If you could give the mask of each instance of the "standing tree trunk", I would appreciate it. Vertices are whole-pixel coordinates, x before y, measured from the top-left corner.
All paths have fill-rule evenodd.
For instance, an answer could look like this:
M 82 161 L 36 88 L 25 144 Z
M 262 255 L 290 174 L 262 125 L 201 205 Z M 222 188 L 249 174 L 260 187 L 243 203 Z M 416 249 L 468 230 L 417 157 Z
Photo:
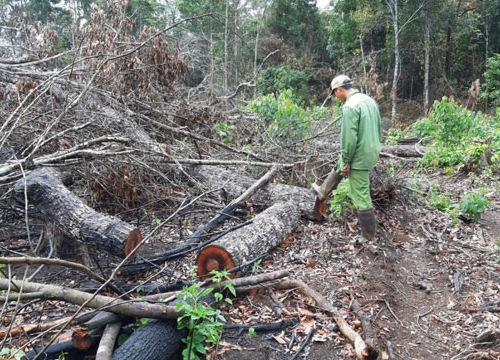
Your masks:
M 429 109 L 429 82 L 430 60 L 430 35 L 431 21 L 430 17 L 429 4 L 426 4 L 425 9 L 425 27 L 424 52 L 425 50 L 424 59 L 424 95 L 423 93 L 424 99 L 424 111 L 427 116 Z
M 394 63 L 393 80 L 391 92 L 391 100 L 392 104 L 391 109 L 391 125 L 394 126 L 396 120 L 397 104 L 397 87 L 399 76 L 400 59 L 399 44 L 399 35 L 400 31 L 398 21 L 398 0 L 386 0 L 391 14 L 392 25 L 394 33 Z
M 228 93 L 227 92 L 228 86 L 228 61 L 229 43 L 228 45 L 229 39 L 229 12 L 230 4 L 229 0 L 225 0 L 225 20 L 224 43 L 224 61 L 223 78 L 223 82 L 224 92 Z

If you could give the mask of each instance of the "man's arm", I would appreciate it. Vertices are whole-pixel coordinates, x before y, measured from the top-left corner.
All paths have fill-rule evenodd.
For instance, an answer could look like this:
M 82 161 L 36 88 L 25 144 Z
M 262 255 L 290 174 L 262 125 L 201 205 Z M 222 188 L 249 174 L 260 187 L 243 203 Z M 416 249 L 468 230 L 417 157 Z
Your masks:
M 343 166 L 341 170 L 344 175 L 348 174 L 350 170 L 350 165 L 356 151 L 358 136 L 359 120 L 359 116 L 355 110 L 351 108 L 344 106 L 343 111 L 342 123 L 341 136 L 341 154 Z

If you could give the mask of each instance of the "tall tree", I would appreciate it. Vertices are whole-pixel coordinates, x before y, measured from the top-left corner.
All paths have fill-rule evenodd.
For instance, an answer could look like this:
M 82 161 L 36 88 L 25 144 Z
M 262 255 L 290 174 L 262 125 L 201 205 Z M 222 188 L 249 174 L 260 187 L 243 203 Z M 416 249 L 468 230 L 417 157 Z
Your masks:
M 307 0 L 276 0 L 271 3 L 267 20 L 267 27 L 270 32 L 279 36 L 288 44 L 303 52 L 311 51 L 318 54 L 324 44 L 324 33 L 320 27 L 320 18 L 318 9 L 315 1 Z
M 399 7 L 400 3 L 404 3 L 404 0 L 384 0 L 388 8 L 390 16 L 389 16 L 391 25 L 393 29 L 394 43 L 394 65 L 393 78 L 391 92 L 391 124 L 394 125 L 396 120 L 397 112 L 397 98 L 398 84 L 400 73 L 401 60 L 400 53 L 400 36 L 401 32 L 407 25 L 413 21 L 421 10 L 425 2 L 417 3 L 417 7 L 405 20 L 401 20 Z M 403 25 L 399 25 L 401 21 Z

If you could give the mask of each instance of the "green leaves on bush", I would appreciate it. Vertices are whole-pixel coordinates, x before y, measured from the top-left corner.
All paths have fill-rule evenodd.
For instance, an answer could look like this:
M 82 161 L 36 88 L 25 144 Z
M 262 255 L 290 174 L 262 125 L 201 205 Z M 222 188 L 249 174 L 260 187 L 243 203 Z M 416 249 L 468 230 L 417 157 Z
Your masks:
M 330 217 L 337 220 L 341 220 L 344 218 L 345 214 L 348 209 L 352 208 L 352 204 L 350 198 L 350 188 L 349 179 L 345 179 L 340 182 L 336 190 L 332 194 L 329 202 L 330 204 Z
M 484 189 L 479 192 L 471 192 L 464 194 L 460 202 L 454 201 L 452 196 L 449 192 L 440 193 L 435 189 L 431 189 L 428 195 L 428 199 L 432 207 L 449 214 L 452 219 L 458 220 L 459 212 L 466 221 L 475 222 L 479 221 L 489 202 L 485 195 L 484 196 L 485 190 Z
M 469 221 L 476 222 L 480 220 L 481 214 L 485 211 L 486 207 L 489 202 L 487 198 L 482 195 L 475 193 L 469 193 L 464 195 L 460 204 L 460 208 L 463 214 Z
M 278 67 L 271 67 L 261 71 L 258 80 L 258 84 L 259 93 L 263 95 L 273 94 L 273 95 L 278 96 L 285 91 L 289 92 L 289 98 L 293 101 L 300 104 L 304 102 L 306 96 L 308 76 L 304 72 L 290 69 L 289 67 L 283 66 Z
M 310 131 L 312 126 L 315 122 L 325 118 L 327 115 L 327 109 L 318 107 L 310 108 L 305 109 L 294 101 L 292 90 L 286 90 L 278 95 L 270 94 L 255 99 L 248 107 L 249 110 L 254 112 L 262 119 L 266 122 L 268 135 L 276 140 L 288 144 L 303 140 L 307 140 L 311 135 Z
M 426 151 L 421 161 L 422 165 L 435 168 L 459 165 L 465 165 L 469 168 L 477 167 L 483 161 L 485 152 L 489 150 L 496 154 L 500 149 L 500 122 L 494 118 L 484 115 L 480 112 L 473 112 L 464 108 L 451 99 L 444 97 L 440 102 L 436 101 L 428 118 L 417 121 L 413 126 L 413 130 L 416 136 L 423 138 L 430 137 L 433 141 L 432 147 Z
M 495 54 L 488 58 L 486 64 L 486 71 L 484 74 L 485 83 L 484 90 L 479 97 L 483 99 L 489 100 L 494 107 L 500 107 L 500 54 Z
M 219 309 L 215 309 L 209 306 L 205 305 L 208 296 L 213 293 L 215 299 L 218 303 L 223 301 L 232 305 L 232 300 L 224 296 L 223 292 L 227 291 L 234 296 L 236 295 L 235 289 L 229 278 L 229 273 L 226 271 L 217 272 L 217 271 L 210 272 L 213 276 L 212 281 L 217 284 L 225 281 L 222 287 L 222 292 L 218 292 L 214 292 L 214 288 L 202 288 L 199 283 L 195 283 L 190 286 L 185 286 L 178 297 L 179 301 L 176 305 L 176 311 L 184 310 L 184 314 L 177 319 L 178 325 L 178 329 L 188 329 L 188 334 L 182 341 L 187 345 L 182 353 L 183 359 L 195 360 L 199 360 L 201 355 L 206 355 L 205 345 L 218 344 L 222 334 L 224 318 Z

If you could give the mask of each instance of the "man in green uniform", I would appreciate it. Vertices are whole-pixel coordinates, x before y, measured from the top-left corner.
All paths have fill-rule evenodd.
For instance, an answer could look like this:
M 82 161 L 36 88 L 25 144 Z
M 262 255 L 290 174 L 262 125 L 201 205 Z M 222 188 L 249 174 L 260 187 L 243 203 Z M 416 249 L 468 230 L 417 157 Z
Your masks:
M 373 99 L 353 88 L 351 79 L 345 75 L 339 75 L 333 79 L 331 83 L 332 95 L 344 102 L 342 110 L 341 141 L 341 158 L 336 170 L 332 171 L 321 187 L 314 184 L 313 188 L 319 199 L 325 199 L 338 183 L 342 176 L 349 178 L 350 188 L 350 196 L 354 206 L 358 212 L 358 218 L 362 236 L 368 240 L 372 240 L 376 232 L 377 223 L 370 194 L 370 187 L 369 172 L 377 163 L 381 149 L 381 119 L 377 103 Z

